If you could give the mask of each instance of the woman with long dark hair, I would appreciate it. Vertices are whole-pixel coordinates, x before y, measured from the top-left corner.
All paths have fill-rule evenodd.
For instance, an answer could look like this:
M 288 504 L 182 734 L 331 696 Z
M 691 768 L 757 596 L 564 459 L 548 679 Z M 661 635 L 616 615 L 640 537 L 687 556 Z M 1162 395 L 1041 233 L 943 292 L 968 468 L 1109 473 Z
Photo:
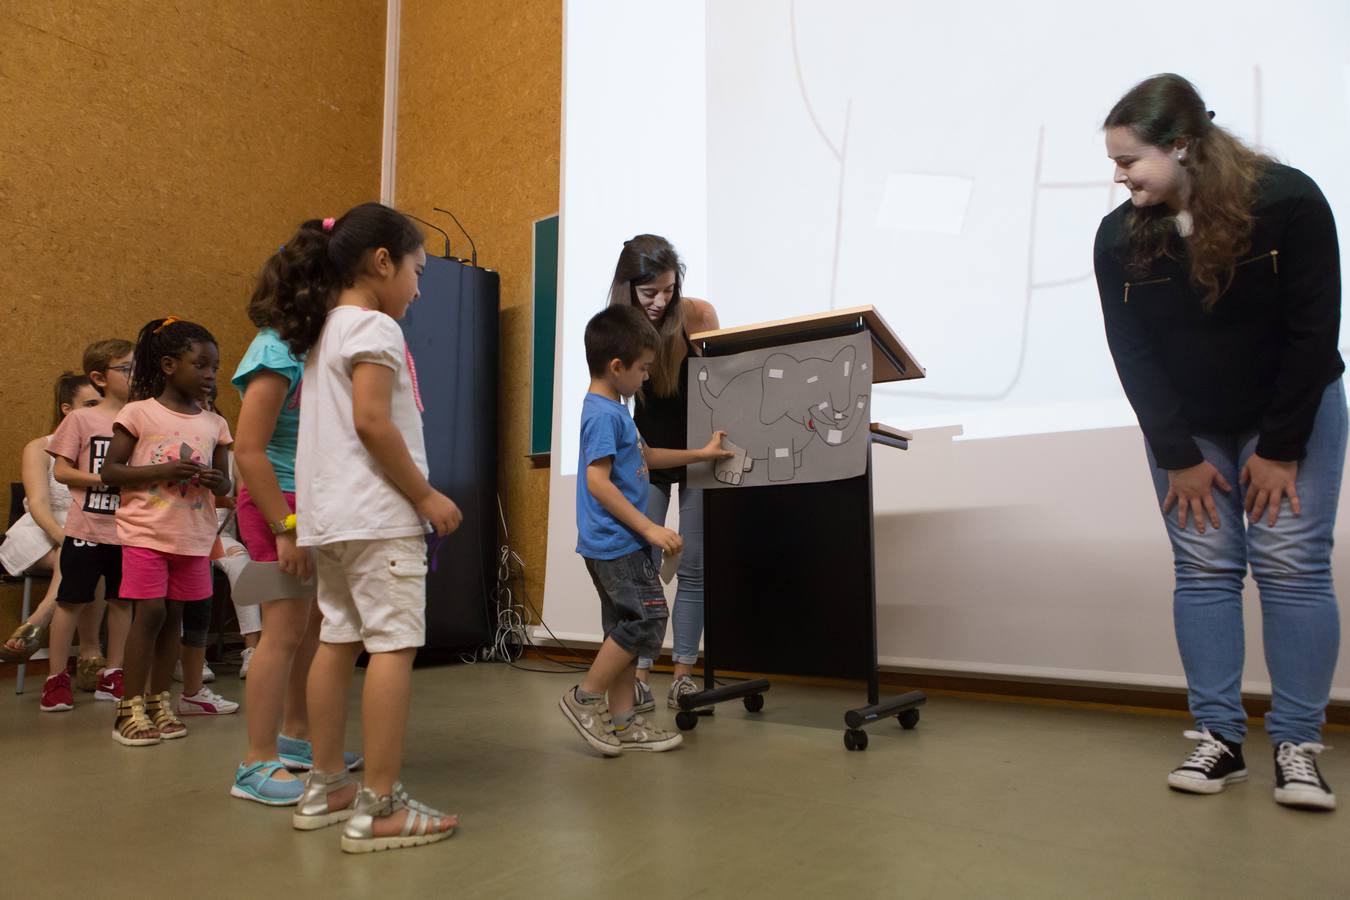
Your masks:
M 631 305 L 642 310 L 661 337 L 650 377 L 636 396 L 634 420 L 645 442 L 652 447 L 686 450 L 688 357 L 697 354 L 688 335 L 720 327 L 716 311 L 708 301 L 683 296 L 684 265 L 672 244 L 663 237 L 643 233 L 624 243 L 609 292 L 609 305 Z M 685 545 L 677 573 L 677 592 L 672 613 L 674 678 L 667 700 L 668 707 L 679 710 L 678 697 L 699 691 L 692 677 L 703 626 L 703 511 L 701 490 L 688 488 L 685 469 L 652 469 L 647 517 L 659 524 L 665 523 L 674 486 L 679 485 L 679 531 Z M 648 682 L 652 659 L 638 659 L 635 708 L 639 713 L 653 709 L 655 704 Z M 653 550 L 655 565 L 660 566 L 660 550 Z
M 1260 591 L 1265 652 L 1274 692 L 1265 726 L 1275 750 L 1275 801 L 1294 807 L 1334 809 L 1335 797 L 1318 770 L 1317 757 L 1339 642 L 1339 619 L 1331 572 L 1332 538 L 1347 441 L 1347 412 L 1338 344 L 1341 294 L 1337 236 L 1329 204 L 1310 177 L 1248 148 L 1213 119 L 1193 85 L 1179 75 L 1164 74 L 1143 81 L 1122 97 L 1104 121 L 1107 152 L 1131 198 L 1104 218 L 1096 236 L 1095 265 L 1108 342 L 1126 394 L 1137 414 L 1175 561 L 1174 618 L 1195 729 L 1185 733 L 1198 744 L 1167 780 L 1173 789 L 1210 795 L 1247 776 L 1242 750 L 1247 721 L 1240 694 L 1244 657 L 1242 590 L 1248 564 Z

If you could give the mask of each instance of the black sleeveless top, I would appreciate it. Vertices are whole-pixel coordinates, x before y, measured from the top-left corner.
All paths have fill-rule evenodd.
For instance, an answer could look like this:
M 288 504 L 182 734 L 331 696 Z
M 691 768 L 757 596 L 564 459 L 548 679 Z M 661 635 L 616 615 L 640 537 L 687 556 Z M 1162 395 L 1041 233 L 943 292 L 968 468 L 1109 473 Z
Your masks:
M 644 383 L 634 409 L 634 420 L 643 439 L 650 447 L 687 450 L 687 405 L 688 357 L 694 353 L 693 345 L 689 341 L 687 331 L 683 335 L 686 346 L 686 355 L 681 365 L 676 392 L 670 397 L 657 397 L 649 382 Z M 685 482 L 686 467 L 673 469 L 650 469 L 650 479 L 653 484 L 666 485 Z

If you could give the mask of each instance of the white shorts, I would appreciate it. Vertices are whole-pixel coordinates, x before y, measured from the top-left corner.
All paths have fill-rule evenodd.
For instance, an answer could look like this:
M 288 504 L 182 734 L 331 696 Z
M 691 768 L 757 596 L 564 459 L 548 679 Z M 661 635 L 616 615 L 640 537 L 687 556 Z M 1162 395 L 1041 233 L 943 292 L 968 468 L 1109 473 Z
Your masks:
M 419 535 L 399 538 L 344 541 L 313 547 L 317 579 L 317 601 L 323 616 L 320 638 L 327 643 L 363 643 L 369 653 L 387 652 L 423 646 L 425 642 L 425 579 L 427 571 L 427 547 L 425 538 Z

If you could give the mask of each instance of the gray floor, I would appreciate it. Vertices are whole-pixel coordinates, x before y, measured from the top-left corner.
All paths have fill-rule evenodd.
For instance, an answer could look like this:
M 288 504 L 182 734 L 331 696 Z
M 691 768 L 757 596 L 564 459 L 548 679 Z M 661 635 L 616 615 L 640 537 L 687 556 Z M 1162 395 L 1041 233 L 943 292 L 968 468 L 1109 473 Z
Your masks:
M 1211 799 L 1169 793 L 1163 776 L 1188 750 L 1180 717 L 945 697 L 931 699 L 918 729 L 903 733 L 893 721 L 874 726 L 868 751 L 848 754 L 842 746 L 841 713 L 857 696 L 839 689 L 777 684 L 757 717 L 729 703 L 670 753 L 604 759 L 594 756 L 559 715 L 556 697 L 576 679 L 481 665 L 416 671 L 412 734 L 403 778 L 416 797 L 461 815 L 461 830 L 452 840 L 432 847 L 351 858 L 339 852 L 337 829 L 305 834 L 291 831 L 286 813 L 228 797 L 229 779 L 244 744 L 244 716 L 190 720 L 191 737 L 149 749 L 123 749 L 109 739 L 111 708 L 80 693 L 72 713 L 38 715 L 36 692 L 0 695 L 0 730 L 7 814 L 0 825 L 5 897 L 402 897 L 406 896 L 650 898 L 723 897 L 1345 897 L 1350 890 L 1350 809 L 1328 815 L 1291 812 L 1273 804 L 1270 757 L 1259 730 L 1247 743 L 1252 780 Z M 1350 752 L 1324 755 L 1324 773 L 1350 804 Z M 223 677 L 214 687 L 237 699 L 242 685 Z

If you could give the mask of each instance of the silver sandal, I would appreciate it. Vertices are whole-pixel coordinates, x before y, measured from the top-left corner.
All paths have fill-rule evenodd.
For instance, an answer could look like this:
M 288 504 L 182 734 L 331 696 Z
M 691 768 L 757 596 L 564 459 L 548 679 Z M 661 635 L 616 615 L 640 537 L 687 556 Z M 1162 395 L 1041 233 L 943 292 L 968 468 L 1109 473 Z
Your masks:
M 292 815 L 292 824 L 295 829 L 307 831 L 316 830 L 346 821 L 356 814 L 358 801 L 364 791 L 358 789 L 349 805 L 335 811 L 329 809 L 329 795 L 334 791 L 348 785 L 360 784 L 347 770 L 333 775 L 312 770 L 308 776 L 306 787 Z
M 390 795 L 379 796 L 371 788 L 363 787 L 357 800 L 356 813 L 345 826 L 341 840 L 341 850 L 350 853 L 360 853 L 419 846 L 434 843 L 450 837 L 455 831 L 455 824 L 443 831 L 434 830 L 440 819 L 450 817 L 410 798 L 400 783 L 396 783 Z M 374 837 L 374 821 L 394 814 L 401 810 L 407 810 L 401 834 L 387 837 Z

